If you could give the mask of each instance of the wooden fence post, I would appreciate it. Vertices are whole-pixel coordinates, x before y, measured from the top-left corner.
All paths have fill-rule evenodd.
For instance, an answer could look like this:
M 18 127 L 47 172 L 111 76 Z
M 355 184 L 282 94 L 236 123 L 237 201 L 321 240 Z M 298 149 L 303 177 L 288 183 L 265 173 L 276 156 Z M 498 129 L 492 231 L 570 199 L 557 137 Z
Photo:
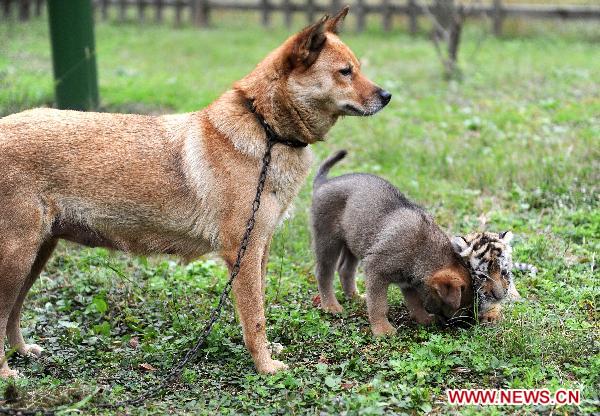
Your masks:
M 382 23 L 384 31 L 390 31 L 392 26 L 392 11 L 390 5 L 390 0 L 382 0 L 381 5 L 382 19 Z
M 41 16 L 42 12 L 43 5 L 44 1 L 42 0 L 36 0 L 35 3 L 35 7 L 34 12 L 37 17 Z
M 180 27 L 182 23 L 182 15 L 183 7 L 184 5 L 182 0 L 176 0 L 175 3 L 175 25 L 176 27 Z
M 137 1 L 138 7 L 138 18 L 140 22 L 143 22 L 145 18 L 145 12 L 146 4 L 145 0 L 139 0 Z
M 29 19 L 30 17 L 30 0 L 20 0 L 19 3 L 20 4 L 19 11 L 19 18 L 21 21 L 25 21 Z
M 271 6 L 269 0 L 261 0 L 262 23 L 263 26 L 268 27 L 270 26 L 270 22 L 271 18 L 270 14 L 271 12 Z
M 209 26 L 210 11 L 210 7 L 209 0 L 201 0 L 201 22 L 202 26 L 206 27 Z
M 356 5 L 357 9 L 356 13 L 357 19 L 357 31 L 361 33 L 364 29 L 365 23 L 365 7 L 364 0 L 357 0 Z
M 308 24 L 312 24 L 314 20 L 315 11 L 314 4 L 314 0 L 306 0 L 306 8 L 307 18 Z
M 209 25 L 209 18 L 210 8 L 208 0 L 191 0 L 192 9 L 192 20 L 195 26 L 206 27 Z
M 291 0 L 284 0 L 283 2 L 284 18 L 286 27 L 291 27 L 293 14 Z
M 495 36 L 501 36 L 502 34 L 503 19 L 502 0 L 493 0 L 493 31 Z
M 155 14 L 155 21 L 158 23 L 162 23 L 163 17 L 163 11 L 164 1 L 162 0 L 155 0 L 155 9 L 156 7 Z
M 418 7 L 415 0 L 408 0 L 408 11 L 409 29 L 409 33 L 413 36 L 417 34 L 418 30 Z
M 127 0 L 120 0 L 119 15 L 119 21 L 123 22 L 126 20 L 127 10 Z
M 108 12 L 109 0 L 102 0 L 101 3 L 101 16 L 103 20 L 107 20 L 108 16 Z
M 11 0 L 2 0 L 3 17 L 6 18 L 7 18 L 10 16 L 11 12 Z

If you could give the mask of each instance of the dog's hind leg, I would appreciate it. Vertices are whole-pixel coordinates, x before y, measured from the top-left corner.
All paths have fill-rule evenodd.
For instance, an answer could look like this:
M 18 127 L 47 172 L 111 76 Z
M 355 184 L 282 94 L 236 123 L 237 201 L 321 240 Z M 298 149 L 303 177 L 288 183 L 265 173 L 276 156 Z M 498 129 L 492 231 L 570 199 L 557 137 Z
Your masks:
M 28 292 L 38 277 L 55 248 L 57 243 L 57 239 L 52 239 L 42 244 L 29 274 L 25 281 L 15 302 L 8 320 L 7 332 L 9 343 L 15 349 L 23 356 L 30 355 L 41 356 L 42 348 L 35 344 L 26 344 L 23 338 L 20 325 L 22 306 Z
M 15 323 L 8 321 L 16 301 L 30 273 L 41 244 L 42 222 L 41 210 L 37 206 L 19 201 L 6 201 L 7 203 L 4 207 L 0 207 L 0 377 L 4 378 L 17 375 L 17 372 L 9 368 L 4 350 L 4 343 L 8 325 L 12 327 Z
M 339 303 L 335 295 L 334 286 L 334 276 L 337 263 L 340 256 L 340 252 L 342 248 L 342 242 L 331 238 L 325 237 L 315 236 L 315 252 L 317 259 L 316 270 L 316 274 L 322 309 L 331 313 L 341 313 L 344 309 Z
M 346 297 L 350 299 L 360 297 L 357 290 L 355 277 L 358 264 L 358 260 L 349 250 L 345 245 L 342 249 L 337 268 L 344 293 Z

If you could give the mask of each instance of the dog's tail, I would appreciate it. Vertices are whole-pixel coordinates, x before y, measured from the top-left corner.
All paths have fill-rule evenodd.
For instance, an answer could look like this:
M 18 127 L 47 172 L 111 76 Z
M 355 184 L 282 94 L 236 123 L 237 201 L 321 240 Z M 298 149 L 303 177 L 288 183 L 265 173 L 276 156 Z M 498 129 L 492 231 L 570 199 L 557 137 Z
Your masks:
M 338 162 L 344 158 L 347 154 L 347 150 L 340 150 L 325 160 L 318 170 L 313 182 L 313 189 L 317 188 L 327 181 L 327 175 L 330 169 Z

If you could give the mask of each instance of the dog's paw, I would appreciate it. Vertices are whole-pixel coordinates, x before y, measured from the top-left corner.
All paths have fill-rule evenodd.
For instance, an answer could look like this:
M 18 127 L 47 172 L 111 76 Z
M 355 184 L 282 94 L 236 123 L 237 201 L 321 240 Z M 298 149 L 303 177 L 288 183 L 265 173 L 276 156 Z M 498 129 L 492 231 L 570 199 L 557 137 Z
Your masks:
M 43 351 L 42 347 L 36 344 L 26 344 L 18 348 L 19 355 L 26 356 L 40 357 Z
M 12 370 L 8 368 L 3 368 L 1 369 L 0 370 L 0 378 L 4 379 L 11 378 L 18 378 L 20 375 L 18 371 L 16 370 Z
M 397 331 L 397 329 L 392 325 L 388 322 L 377 324 L 372 325 L 372 331 L 374 336 L 379 337 L 379 336 L 394 335 Z
M 286 370 L 288 367 L 286 364 L 280 361 L 271 359 L 264 362 L 257 366 L 257 372 L 265 374 L 274 374 L 280 371 Z
M 324 311 L 329 313 L 336 314 L 342 313 L 344 309 L 343 308 L 337 301 L 334 303 L 326 304 L 322 304 L 321 306 Z

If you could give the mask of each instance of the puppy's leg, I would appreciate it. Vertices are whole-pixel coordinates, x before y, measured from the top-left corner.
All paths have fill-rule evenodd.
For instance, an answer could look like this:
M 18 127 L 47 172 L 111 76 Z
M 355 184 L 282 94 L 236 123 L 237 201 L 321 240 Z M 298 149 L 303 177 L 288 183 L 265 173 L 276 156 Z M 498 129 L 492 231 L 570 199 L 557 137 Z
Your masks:
M 35 281 L 38 277 L 57 244 L 57 240 L 49 240 L 42 245 L 33 264 L 31 270 L 22 287 L 13 307 L 8 320 L 7 331 L 8 339 L 11 346 L 16 349 L 22 356 L 31 355 L 40 356 L 42 351 L 41 347 L 35 344 L 26 344 L 23 338 L 20 325 L 22 306 L 28 292 Z
M 355 276 L 358 263 L 358 259 L 344 246 L 342 249 L 338 265 L 338 271 L 341 283 L 345 296 L 350 299 L 360 297 L 357 290 Z
M 251 244 L 248 249 L 243 259 L 239 273 L 233 283 L 233 290 L 237 312 L 242 326 L 244 342 L 254 361 L 257 370 L 262 373 L 274 373 L 287 367 L 283 362 L 272 359 L 266 335 L 266 321 L 264 311 L 264 299 L 262 279 L 262 268 L 263 250 L 255 247 L 259 244 Z M 223 253 L 223 257 L 231 269 L 235 262 L 237 252 Z
M 428 313 L 424 307 L 421 298 L 415 290 L 410 288 L 401 288 L 407 308 L 409 309 L 410 314 L 419 324 L 424 325 L 428 325 L 434 322 L 435 318 L 433 314 Z
M 341 242 L 336 240 L 316 236 L 315 241 L 315 248 L 317 260 L 316 269 L 316 275 L 321 302 L 322 309 L 331 313 L 340 313 L 344 310 L 336 298 L 334 290 L 334 278 L 335 270 L 342 246 Z
M 389 285 L 388 281 L 377 276 L 371 274 L 367 270 L 366 289 L 366 298 L 368 314 L 373 334 L 377 336 L 394 334 L 396 332 L 396 328 L 389 322 L 387 317 L 388 309 L 388 305 L 387 294 Z

